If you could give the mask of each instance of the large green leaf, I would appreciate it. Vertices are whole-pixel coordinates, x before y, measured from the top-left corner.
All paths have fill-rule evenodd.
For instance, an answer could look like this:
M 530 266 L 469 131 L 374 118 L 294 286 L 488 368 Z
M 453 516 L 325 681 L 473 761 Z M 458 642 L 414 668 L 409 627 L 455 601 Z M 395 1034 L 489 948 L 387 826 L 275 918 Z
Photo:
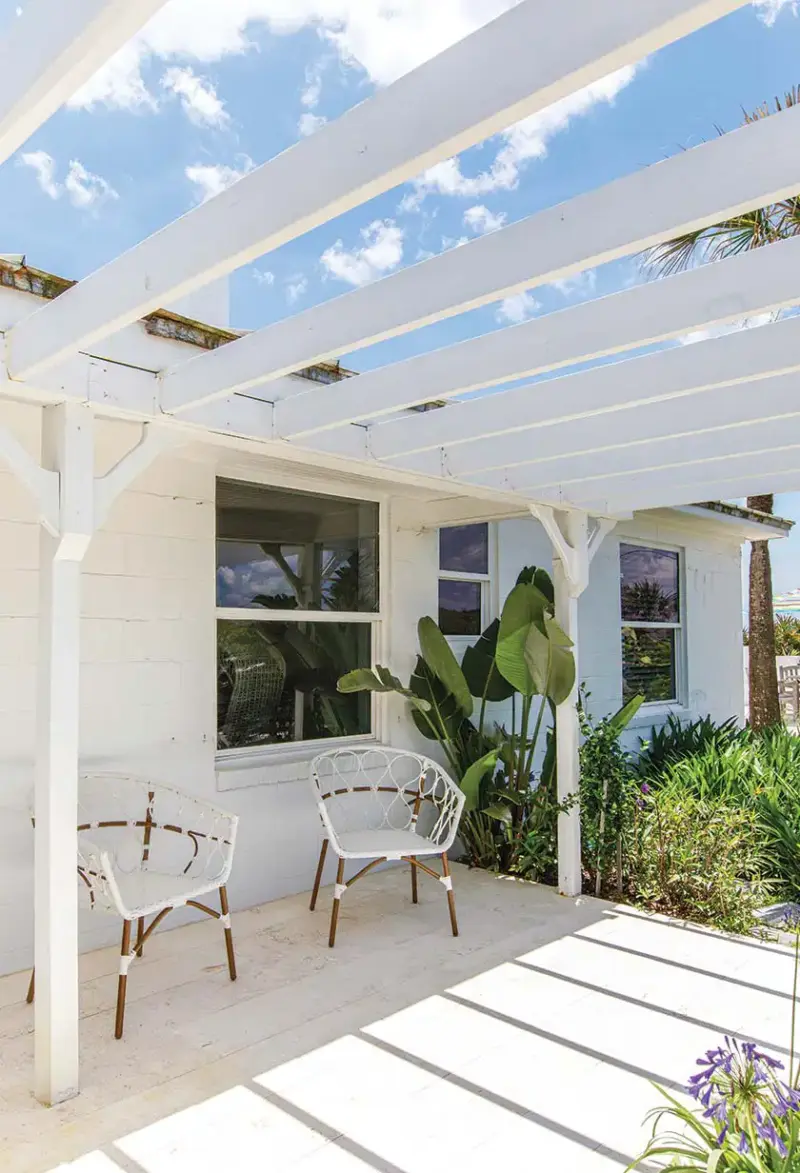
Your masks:
M 543 594 L 548 601 L 550 611 L 554 609 L 555 602 L 553 581 L 545 569 L 533 566 L 526 566 L 520 572 L 517 579 L 517 584 L 532 584 Z
M 394 692 L 404 696 L 410 700 L 413 706 L 426 713 L 431 708 L 428 701 L 418 697 L 411 690 L 404 687 L 399 679 L 395 677 L 385 668 L 379 665 L 375 669 L 363 668 L 356 669 L 340 677 L 337 683 L 337 690 L 341 693 L 352 693 L 362 691 L 367 691 L 383 693 Z
M 473 702 L 471 693 L 463 672 L 447 640 L 433 619 L 427 616 L 420 619 L 418 625 L 418 635 L 421 654 L 429 668 L 453 696 L 465 717 L 470 717 L 473 710 Z
M 501 702 L 510 698 L 516 690 L 500 673 L 495 662 L 498 635 L 500 623 L 499 619 L 495 619 L 480 636 L 477 642 L 465 651 L 461 667 L 471 693 L 475 697 L 484 698 L 493 702 Z
M 544 634 L 544 626 L 548 605 L 546 597 L 533 584 L 521 583 L 513 588 L 506 600 L 501 613 L 496 652 L 496 665 L 503 677 L 522 695 L 530 697 L 540 691 L 531 672 L 525 650 L 529 633 L 534 626 Z
M 632 698 L 615 713 L 609 718 L 608 725 L 609 729 L 616 734 L 620 734 L 628 725 L 638 711 L 645 699 L 644 694 L 638 694 Z
M 495 749 L 487 753 L 471 765 L 465 772 L 460 782 L 460 787 L 466 797 L 465 810 L 470 811 L 478 809 L 481 783 L 488 772 L 496 767 L 498 759 L 498 750 Z
M 546 616 L 542 627 L 532 622 L 527 633 L 524 649 L 525 660 L 536 692 L 549 698 L 557 705 L 566 700 L 574 687 L 576 675 L 574 656 L 570 650 L 571 642 L 556 622 Z
M 423 713 L 419 712 L 412 706 L 412 719 L 418 730 L 426 737 L 433 740 L 453 741 L 457 738 L 464 716 L 454 696 L 430 669 L 422 657 L 418 656 L 409 684 L 410 692 L 420 701 L 426 703 L 430 708 Z

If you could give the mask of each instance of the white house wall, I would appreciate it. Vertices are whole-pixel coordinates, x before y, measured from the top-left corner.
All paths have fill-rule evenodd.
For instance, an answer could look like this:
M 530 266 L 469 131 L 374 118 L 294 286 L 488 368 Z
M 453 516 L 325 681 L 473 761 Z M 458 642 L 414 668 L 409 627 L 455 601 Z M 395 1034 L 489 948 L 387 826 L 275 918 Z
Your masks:
M 83 579 L 81 738 L 83 767 L 122 770 L 166 780 L 240 813 L 241 828 L 230 892 L 235 909 L 309 888 L 320 838 L 308 780 L 308 752 L 273 765 L 266 758 L 245 768 L 219 770 L 215 759 L 216 701 L 214 463 L 194 449 L 162 455 L 114 505 L 105 525 L 90 544 Z M 580 608 L 581 672 L 598 713 L 615 708 L 620 702 L 620 671 L 618 542 L 625 535 L 685 549 L 689 711 L 693 716 L 709 712 L 718 720 L 742 712 L 740 569 L 736 538 L 715 536 L 722 528 L 711 522 L 660 520 L 656 517 L 624 525 L 607 539 L 593 563 L 591 583 Z M 37 595 L 38 525 L 27 491 L 8 473 L 0 470 L 0 918 L 0 973 L 25 967 L 31 961 L 33 838 L 29 815 L 32 784 Z M 438 542 L 428 503 L 395 497 L 384 504 L 385 531 L 382 569 L 388 606 L 378 656 L 405 677 L 415 661 L 417 618 L 437 611 Z M 494 601 L 504 598 L 524 563 L 551 564 L 550 545 L 539 524 L 530 519 L 500 523 Z M 136 440 L 138 424 L 99 423 L 97 471 L 102 472 Z M 7 403 L 0 405 L 0 419 L 36 454 L 39 441 L 40 409 Z M 419 742 L 400 703 L 387 704 L 382 735 L 395 744 Z M 116 921 L 87 913 L 82 923 L 82 948 L 117 940 Z

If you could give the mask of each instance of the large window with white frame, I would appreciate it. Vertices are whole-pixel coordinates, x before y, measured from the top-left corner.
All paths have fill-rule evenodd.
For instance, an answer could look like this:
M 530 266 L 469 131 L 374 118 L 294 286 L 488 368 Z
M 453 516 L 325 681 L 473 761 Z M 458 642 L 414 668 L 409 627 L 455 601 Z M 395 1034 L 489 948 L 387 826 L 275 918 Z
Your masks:
M 217 483 L 216 585 L 217 595 L 217 748 L 221 754 L 328 738 L 366 736 L 372 733 L 372 705 L 369 693 L 339 694 L 335 686 L 339 677 L 350 670 L 371 665 L 379 610 L 378 503 L 221 479 Z
M 622 668 L 623 700 L 639 694 L 644 695 L 646 703 L 673 703 L 679 701 L 681 692 L 682 618 L 681 564 L 679 551 L 625 542 L 620 544 L 620 591 L 622 634 Z
M 438 621 L 443 634 L 448 637 L 477 637 L 489 622 L 490 596 L 491 531 L 488 522 L 467 525 L 442 528 L 439 532 L 439 590 Z

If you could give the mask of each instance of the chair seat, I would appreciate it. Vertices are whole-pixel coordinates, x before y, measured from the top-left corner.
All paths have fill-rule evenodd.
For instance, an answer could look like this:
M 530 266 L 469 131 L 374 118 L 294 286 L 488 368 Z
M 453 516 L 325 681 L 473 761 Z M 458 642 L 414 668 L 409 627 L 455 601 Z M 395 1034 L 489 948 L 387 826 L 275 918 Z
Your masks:
M 374 830 L 366 830 L 340 833 L 337 837 L 341 856 L 363 859 L 386 857 L 391 859 L 409 855 L 421 856 L 442 854 L 442 846 L 410 830 L 381 828 Z
M 180 905 L 191 899 L 196 899 L 219 888 L 219 878 L 211 880 L 201 877 L 192 878 L 162 873 L 150 870 L 136 871 L 128 873 L 116 871 L 115 876 L 125 910 L 129 917 L 137 917 L 154 913 L 169 905 Z

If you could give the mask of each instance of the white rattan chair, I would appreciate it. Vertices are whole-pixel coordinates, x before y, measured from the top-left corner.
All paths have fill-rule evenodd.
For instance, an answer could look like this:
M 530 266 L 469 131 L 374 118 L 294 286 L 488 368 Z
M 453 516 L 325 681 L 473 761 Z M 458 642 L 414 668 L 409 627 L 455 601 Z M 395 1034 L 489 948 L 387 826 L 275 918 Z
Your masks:
M 324 834 L 310 905 L 314 911 L 329 842 L 338 857 L 338 863 L 328 945 L 334 947 L 341 897 L 352 884 L 378 864 L 391 860 L 404 860 L 411 865 L 412 902 L 417 903 L 417 869 L 440 881 L 446 889 L 453 936 L 458 935 L 454 896 L 447 853 L 453 844 L 465 801 L 464 794 L 438 763 L 412 752 L 372 746 L 368 748 L 336 748 L 321 753 L 312 761 L 311 776 Z M 351 859 L 370 861 L 345 883 L 344 877 L 345 861 Z M 441 857 L 441 874 L 419 858 Z
M 122 1038 L 128 970 L 134 958 L 142 956 L 144 942 L 169 912 L 187 904 L 220 921 L 224 929 L 230 980 L 237 978 L 226 885 L 232 868 L 238 817 L 172 787 L 127 775 L 97 774 L 81 777 L 79 789 L 77 871 L 92 910 L 119 915 L 123 922 L 115 1027 L 115 1038 Z M 217 890 L 219 894 L 220 912 L 210 907 L 199 898 Z M 132 922 L 137 922 L 136 943 L 131 947 Z M 27 1001 L 34 998 L 34 973 L 31 978 Z

